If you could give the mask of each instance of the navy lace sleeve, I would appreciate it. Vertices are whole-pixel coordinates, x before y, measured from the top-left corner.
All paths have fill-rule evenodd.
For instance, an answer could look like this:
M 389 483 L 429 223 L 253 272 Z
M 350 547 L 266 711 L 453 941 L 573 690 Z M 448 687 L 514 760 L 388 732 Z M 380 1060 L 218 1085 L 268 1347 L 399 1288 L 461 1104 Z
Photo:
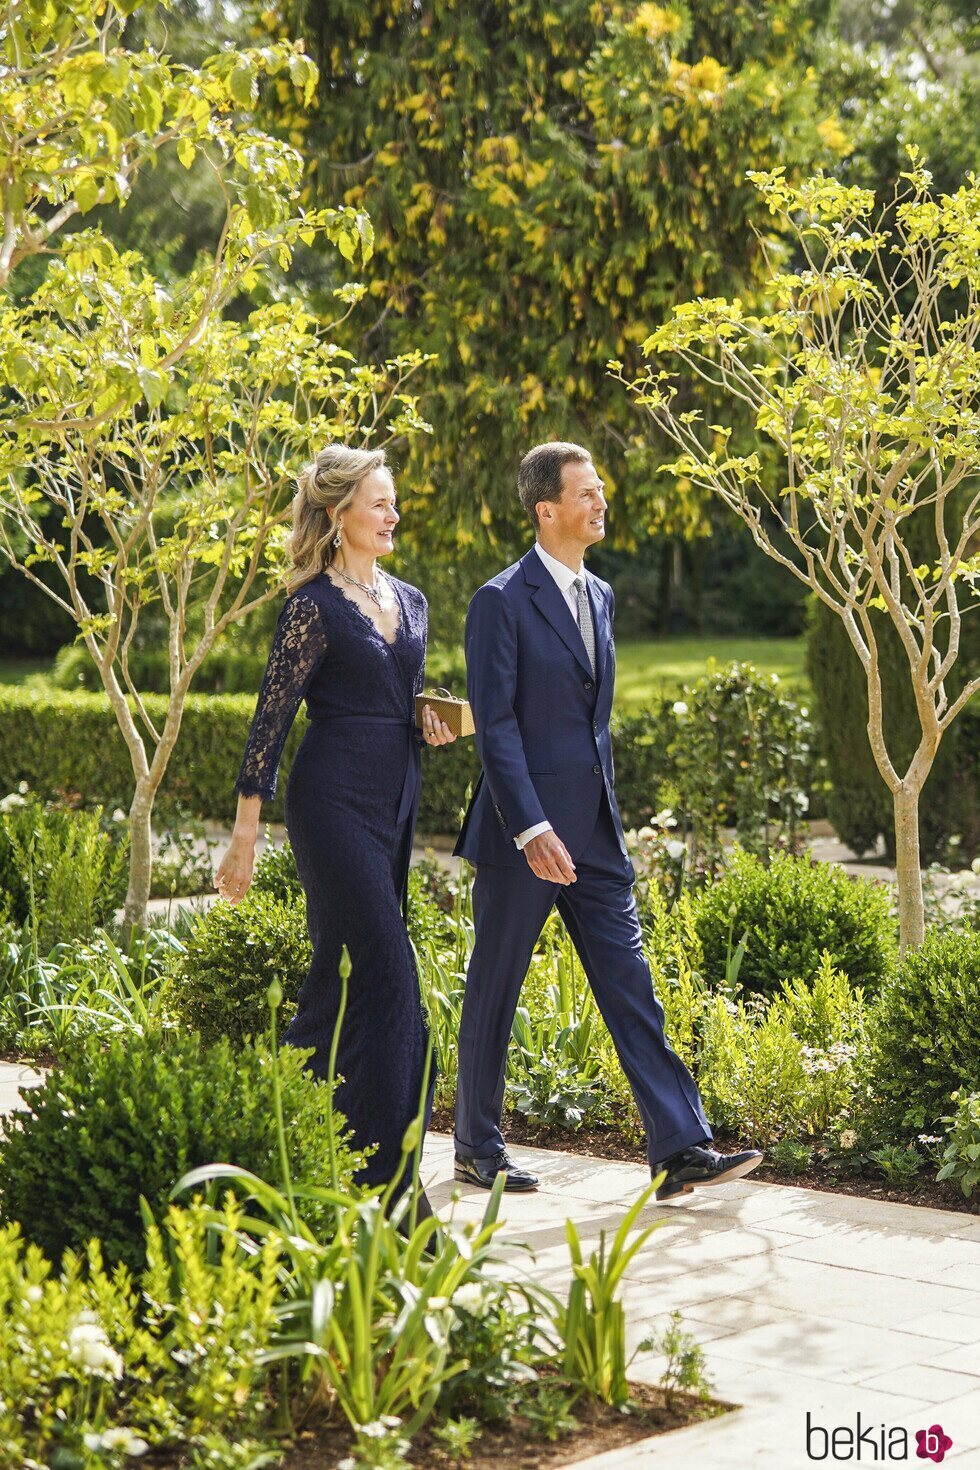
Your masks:
M 320 609 L 312 597 L 299 591 L 287 600 L 280 615 L 235 789 L 240 795 L 269 799 L 274 795 L 283 746 L 300 704 L 326 652 L 327 644 Z

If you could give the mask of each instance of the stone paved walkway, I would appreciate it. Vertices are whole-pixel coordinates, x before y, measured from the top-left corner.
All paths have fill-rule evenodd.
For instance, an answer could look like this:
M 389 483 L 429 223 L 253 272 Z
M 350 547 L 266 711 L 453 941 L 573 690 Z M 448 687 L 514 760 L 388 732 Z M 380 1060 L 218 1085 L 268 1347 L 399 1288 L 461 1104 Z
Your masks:
M 623 1470 L 627 1467 L 676 1465 L 684 1470 L 795 1470 L 815 1462 L 806 1455 L 806 1416 L 823 1428 L 869 1426 L 880 1445 L 881 1425 L 904 1427 L 909 1437 L 909 1463 L 932 1464 L 916 1458 L 915 1430 L 940 1423 L 954 1442 L 945 1463 L 980 1467 L 980 1217 L 744 1180 L 647 1209 L 642 1220 L 666 1219 L 628 1271 L 624 1293 L 631 1348 L 664 1326 L 671 1310 L 681 1311 L 685 1328 L 703 1345 L 715 1394 L 743 1406 L 723 1419 L 580 1462 L 577 1470 Z M 600 1228 L 611 1232 L 648 1180 L 640 1166 L 522 1148 L 514 1152 L 537 1168 L 543 1187 L 534 1195 L 504 1196 L 505 1240 L 533 1247 L 533 1265 L 516 1251 L 513 1260 L 547 1286 L 562 1288 L 569 1278 L 563 1219 L 570 1214 L 585 1237 L 595 1244 Z M 424 1170 L 434 1207 L 476 1219 L 486 1202 L 484 1192 L 461 1185 L 459 1202 L 453 1207 L 450 1141 L 434 1135 L 427 1144 Z M 656 1382 L 662 1365 L 650 1355 L 637 1358 L 631 1376 Z M 826 1444 L 815 1432 L 810 1445 L 818 1459 Z M 860 1463 L 875 1463 L 866 1439 Z
M 663 1327 L 671 1310 L 681 1311 L 685 1328 L 703 1345 L 715 1394 L 742 1406 L 722 1419 L 576 1463 L 578 1470 L 630 1470 L 642 1466 L 676 1466 L 688 1470 L 793 1470 L 816 1463 L 859 1462 L 853 1442 L 848 1452 L 841 1430 L 867 1431 L 859 1463 L 882 1463 L 880 1429 L 905 1428 L 910 1443 L 906 1464 L 933 1464 L 916 1456 L 915 1430 L 939 1423 L 954 1442 L 943 1463 L 980 1470 L 980 1216 L 899 1205 L 746 1180 L 647 1209 L 642 1221 L 666 1220 L 631 1266 L 624 1287 L 631 1347 Z M 569 1276 L 563 1221 L 572 1215 L 589 1249 L 602 1229 L 612 1232 L 648 1179 L 641 1166 L 523 1148 L 515 1151 L 541 1174 L 542 1189 L 531 1195 L 503 1197 L 501 1242 L 517 1267 L 553 1289 L 564 1290 Z M 428 1138 L 422 1170 L 435 1208 L 468 1220 L 482 1216 L 485 1193 L 453 1182 L 450 1140 L 434 1134 Z M 18 1105 L 18 1087 L 37 1078 L 28 1066 L 0 1064 L 0 1112 Z M 838 1459 L 824 1453 L 828 1442 L 815 1432 L 807 1456 L 807 1411 L 820 1431 L 838 1429 Z M 650 1354 L 636 1359 L 631 1376 L 656 1382 L 662 1366 Z

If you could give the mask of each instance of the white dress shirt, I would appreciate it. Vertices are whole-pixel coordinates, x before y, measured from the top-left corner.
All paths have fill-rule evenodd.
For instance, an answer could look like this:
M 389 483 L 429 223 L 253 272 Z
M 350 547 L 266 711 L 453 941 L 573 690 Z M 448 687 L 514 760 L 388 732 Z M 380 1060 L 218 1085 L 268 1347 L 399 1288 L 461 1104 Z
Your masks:
M 584 574 L 584 565 L 581 563 L 577 572 L 572 570 L 545 550 L 537 541 L 534 548 L 546 569 L 551 574 L 571 611 L 576 626 L 578 626 L 578 607 L 577 594 L 573 585 L 575 578 Z M 551 822 L 545 821 L 524 830 L 514 838 L 517 849 L 522 850 L 529 841 L 544 832 L 553 830 Z

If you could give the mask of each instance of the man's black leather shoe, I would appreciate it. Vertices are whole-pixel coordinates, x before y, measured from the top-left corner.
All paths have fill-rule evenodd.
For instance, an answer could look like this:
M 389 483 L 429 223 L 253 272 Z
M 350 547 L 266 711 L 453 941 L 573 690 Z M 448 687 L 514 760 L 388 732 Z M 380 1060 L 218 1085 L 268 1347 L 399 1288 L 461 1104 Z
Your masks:
M 525 1192 L 537 1189 L 539 1182 L 537 1176 L 519 1167 L 504 1149 L 490 1158 L 476 1159 L 455 1155 L 454 1168 L 454 1179 L 488 1189 L 492 1188 L 498 1174 L 504 1173 L 506 1177 L 504 1186 L 505 1192 Z
M 762 1151 L 752 1149 L 726 1156 L 709 1147 L 692 1146 L 671 1157 L 651 1172 L 655 1177 L 662 1167 L 666 1172 L 666 1177 L 655 1193 L 658 1201 L 683 1193 L 689 1193 L 696 1187 L 730 1182 L 751 1172 L 763 1159 Z

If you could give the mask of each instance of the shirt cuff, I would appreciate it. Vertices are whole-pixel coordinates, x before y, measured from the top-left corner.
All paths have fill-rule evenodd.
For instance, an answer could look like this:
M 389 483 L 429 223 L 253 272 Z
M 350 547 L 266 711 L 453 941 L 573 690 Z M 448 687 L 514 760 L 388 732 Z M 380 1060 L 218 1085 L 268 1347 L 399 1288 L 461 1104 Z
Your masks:
M 514 838 L 515 844 L 519 850 L 523 850 L 526 844 L 535 837 L 547 831 L 553 830 L 551 822 L 545 821 L 529 828 L 520 833 Z

